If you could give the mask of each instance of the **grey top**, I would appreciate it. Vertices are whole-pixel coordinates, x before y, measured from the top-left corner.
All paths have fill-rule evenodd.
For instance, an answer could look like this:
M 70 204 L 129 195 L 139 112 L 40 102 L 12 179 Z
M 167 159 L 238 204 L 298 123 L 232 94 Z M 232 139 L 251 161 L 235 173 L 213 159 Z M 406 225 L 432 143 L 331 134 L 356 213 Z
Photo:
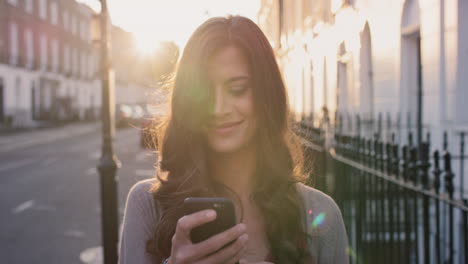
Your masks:
M 311 254 L 317 262 L 316 264 L 349 264 L 349 258 L 347 252 L 348 242 L 345 228 L 340 210 L 332 198 L 322 192 L 308 186 L 301 184 L 297 184 L 298 191 L 303 199 L 306 211 L 304 220 L 307 227 L 307 231 L 312 237 L 312 241 L 308 246 Z M 156 264 L 152 255 L 146 252 L 146 241 L 152 238 L 159 219 L 152 195 L 149 191 L 150 187 L 155 183 L 156 179 L 149 179 L 138 182 L 134 185 L 128 194 L 122 227 L 122 231 L 119 246 L 119 264 Z

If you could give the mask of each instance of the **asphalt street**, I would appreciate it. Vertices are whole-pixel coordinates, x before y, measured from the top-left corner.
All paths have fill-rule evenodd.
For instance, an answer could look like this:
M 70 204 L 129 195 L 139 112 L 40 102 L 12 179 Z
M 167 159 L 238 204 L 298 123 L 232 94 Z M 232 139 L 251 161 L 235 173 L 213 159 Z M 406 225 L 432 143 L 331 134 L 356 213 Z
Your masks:
M 33 264 L 38 263 L 60 264 L 67 263 L 102 263 L 101 244 L 101 236 L 99 178 L 96 168 L 100 155 L 101 141 L 99 126 L 95 125 L 92 129 L 68 128 L 69 132 L 59 129 L 49 131 L 27 132 L 9 138 L 0 136 L 0 207 L 2 213 L 0 228 L 0 250 L 1 262 L 10 264 L 23 263 Z M 129 190 L 137 181 L 153 177 L 157 154 L 148 150 L 143 150 L 139 144 L 139 131 L 135 128 L 126 128 L 117 131 L 115 143 L 116 153 L 123 166 L 118 170 L 119 208 L 121 223 L 126 198 Z M 47 140 L 40 138 L 46 136 Z

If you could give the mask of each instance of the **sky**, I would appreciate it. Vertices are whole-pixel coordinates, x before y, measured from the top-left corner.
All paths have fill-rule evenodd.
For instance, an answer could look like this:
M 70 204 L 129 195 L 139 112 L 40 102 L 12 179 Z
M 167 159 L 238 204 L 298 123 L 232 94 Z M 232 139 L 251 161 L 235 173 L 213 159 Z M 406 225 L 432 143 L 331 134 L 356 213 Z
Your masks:
M 110 12 L 112 23 L 134 34 L 140 49 L 146 51 L 156 48 L 159 41 L 174 41 L 182 48 L 196 27 L 208 18 L 214 16 L 224 16 L 228 14 L 239 14 L 250 18 L 256 22 L 259 5 L 259 0 L 107 0 L 109 12 Z M 97 9 L 99 8 L 99 0 L 77 0 L 83 2 Z

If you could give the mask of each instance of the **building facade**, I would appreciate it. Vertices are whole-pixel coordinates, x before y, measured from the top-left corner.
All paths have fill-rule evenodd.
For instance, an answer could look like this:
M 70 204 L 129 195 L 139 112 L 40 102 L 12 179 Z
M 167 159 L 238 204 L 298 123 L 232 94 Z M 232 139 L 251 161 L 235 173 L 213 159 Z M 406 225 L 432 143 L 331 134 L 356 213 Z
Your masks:
M 35 126 L 41 122 L 90 119 L 95 118 L 99 112 L 101 98 L 100 84 L 97 78 L 98 64 L 97 50 L 91 39 L 91 22 L 94 13 L 92 9 L 73 0 L 0 0 L 0 125 L 16 127 Z
M 155 88 L 155 82 L 145 73 L 149 66 L 144 55 L 138 51 L 135 39 L 133 34 L 122 29 L 116 26 L 112 26 L 111 36 L 112 40 L 112 53 L 113 69 L 115 73 L 115 102 L 118 104 L 128 104 L 133 105 L 137 104 L 141 105 L 151 101 L 148 96 Z
M 377 119 L 380 113 L 385 119 L 398 120 L 400 130 L 412 130 L 418 135 L 418 123 L 422 130 L 419 136 L 431 131 L 435 147 L 440 147 L 443 130 L 453 135 L 468 130 L 468 31 L 468 0 L 401 0 L 393 1 L 371 0 L 262 0 L 258 21 L 274 47 L 288 88 L 291 107 L 298 118 L 309 118 L 317 122 L 325 112 L 330 113 L 331 121 L 336 110 L 345 116 L 354 118 L 358 113 L 363 119 Z

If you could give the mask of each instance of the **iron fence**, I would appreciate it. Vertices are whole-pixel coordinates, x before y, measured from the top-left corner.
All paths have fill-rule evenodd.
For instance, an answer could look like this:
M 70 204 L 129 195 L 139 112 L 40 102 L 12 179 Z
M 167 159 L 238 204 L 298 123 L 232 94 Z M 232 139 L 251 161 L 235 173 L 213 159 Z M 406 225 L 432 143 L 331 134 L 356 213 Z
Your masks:
M 465 155 L 465 133 L 459 133 L 459 153 L 454 155 L 447 149 L 448 135 L 444 133 L 444 146 L 442 151 L 431 147 L 429 134 L 418 144 L 413 142 L 413 135 L 410 131 L 404 145 L 397 142 L 393 132 L 385 140 L 375 134 L 370 138 L 365 138 L 360 132 L 348 136 L 339 121 L 336 127 L 326 126 L 316 128 L 306 121 L 301 121 L 294 128 L 302 141 L 306 158 L 306 169 L 310 170 L 309 184 L 331 195 L 341 208 L 348 234 L 350 246 L 349 250 L 351 263 L 468 263 L 468 228 L 467 223 L 468 201 L 464 187 L 464 164 L 468 159 Z M 453 165 L 455 159 L 460 167 L 459 176 L 455 173 Z

